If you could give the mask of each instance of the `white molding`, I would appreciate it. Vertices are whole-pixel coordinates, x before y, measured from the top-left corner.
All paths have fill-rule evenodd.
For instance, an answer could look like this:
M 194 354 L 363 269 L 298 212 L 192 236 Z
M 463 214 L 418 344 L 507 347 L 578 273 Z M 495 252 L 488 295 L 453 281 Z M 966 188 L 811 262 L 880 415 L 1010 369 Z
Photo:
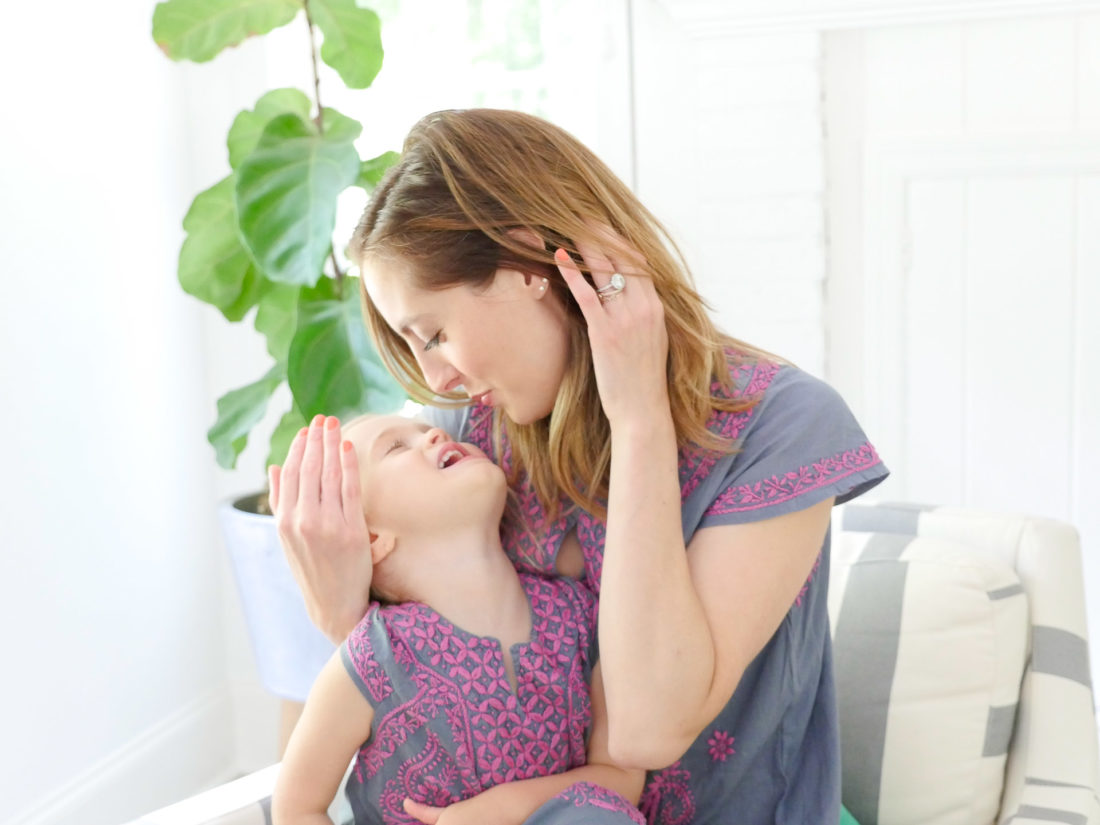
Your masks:
M 232 733 L 232 704 L 230 691 L 226 690 L 213 691 L 186 704 L 15 815 L 6 825 L 59 825 L 70 822 L 117 823 L 194 792 L 196 787 L 209 787 L 230 780 L 237 772 Z M 63 765 L 64 754 L 58 753 L 58 765 Z
M 866 222 L 863 229 L 863 338 L 861 379 L 863 403 L 862 421 L 882 454 L 889 457 L 894 477 L 902 483 L 907 476 L 903 448 L 905 437 L 904 381 L 908 360 L 904 337 L 904 297 L 907 274 L 907 191 L 913 180 L 1100 174 L 1100 140 L 1077 137 L 1016 136 L 1009 139 L 956 139 L 880 141 L 867 144 L 864 178 L 863 208 Z M 892 487 L 890 496 L 905 498 L 908 491 Z
M 1100 0 L 737 0 L 657 0 L 685 32 L 696 37 L 715 37 L 748 34 L 780 33 L 799 30 L 822 31 L 1013 17 L 1079 13 L 1100 11 Z

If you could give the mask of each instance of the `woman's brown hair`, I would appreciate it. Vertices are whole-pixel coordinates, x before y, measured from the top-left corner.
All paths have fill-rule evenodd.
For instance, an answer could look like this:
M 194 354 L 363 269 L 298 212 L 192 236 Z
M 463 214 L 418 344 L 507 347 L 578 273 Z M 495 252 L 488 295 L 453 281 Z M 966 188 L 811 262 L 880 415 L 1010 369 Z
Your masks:
M 553 291 L 565 307 L 572 356 L 550 416 L 537 422 L 519 426 L 495 410 L 493 431 L 499 456 L 502 432 L 512 448 L 513 472 L 526 471 L 549 516 L 556 516 L 561 495 L 593 514 L 604 516 L 610 463 L 610 429 L 597 391 L 585 321 L 554 263 L 553 253 L 560 246 L 580 264 L 579 243 L 610 251 L 612 258 L 640 258 L 641 274 L 650 277 L 662 302 L 669 341 L 667 372 L 670 405 L 679 446 L 731 453 L 731 442 L 706 428 L 713 410 L 744 410 L 752 401 L 730 399 L 729 351 L 760 357 L 765 354 L 718 331 L 694 288 L 685 262 L 661 224 L 603 162 L 567 132 L 535 116 L 507 110 L 475 109 L 437 112 L 415 124 L 405 142 L 401 158 L 382 178 L 351 240 L 351 257 L 361 265 L 367 260 L 400 262 L 415 286 L 435 291 L 463 284 L 476 289 L 488 286 L 498 269 L 507 268 L 549 279 Z M 469 403 L 465 394 L 438 396 L 427 386 L 409 345 L 381 319 L 363 288 L 364 317 L 384 363 L 415 400 L 438 405 Z M 531 230 L 544 246 L 535 249 L 517 237 L 517 229 Z M 609 250 L 609 230 L 623 248 Z

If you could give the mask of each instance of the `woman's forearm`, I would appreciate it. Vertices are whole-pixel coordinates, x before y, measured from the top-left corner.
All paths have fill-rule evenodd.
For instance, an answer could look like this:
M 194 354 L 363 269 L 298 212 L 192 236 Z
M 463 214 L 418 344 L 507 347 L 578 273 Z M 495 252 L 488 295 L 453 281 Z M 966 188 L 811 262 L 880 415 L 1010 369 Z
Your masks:
M 675 760 L 678 742 L 684 751 L 698 732 L 697 713 L 711 689 L 715 666 L 714 644 L 704 608 L 694 586 L 682 534 L 678 458 L 671 415 L 613 426 L 609 503 L 599 609 L 599 640 L 608 708 L 611 756 L 621 763 L 656 768 Z M 661 740 L 660 754 L 648 754 L 645 741 Z

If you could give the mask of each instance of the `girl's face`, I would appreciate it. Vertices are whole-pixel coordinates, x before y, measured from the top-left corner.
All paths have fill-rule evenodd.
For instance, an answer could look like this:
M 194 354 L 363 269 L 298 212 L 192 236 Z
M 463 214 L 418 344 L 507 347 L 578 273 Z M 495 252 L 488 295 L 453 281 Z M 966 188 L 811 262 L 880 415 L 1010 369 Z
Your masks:
M 354 445 L 360 468 L 360 484 L 366 519 L 375 533 L 389 532 L 398 536 L 424 535 L 438 531 L 449 533 L 468 526 L 484 525 L 495 529 L 502 512 L 507 488 L 503 472 L 474 445 L 454 442 L 446 432 L 418 420 L 394 415 L 367 416 L 345 428 L 344 437 Z
M 466 284 L 437 291 L 416 288 L 400 264 L 392 261 L 367 261 L 362 268 L 362 278 L 370 299 L 387 324 L 408 343 L 429 386 L 437 393 L 462 389 L 473 399 L 502 410 L 516 424 L 530 424 L 548 415 L 552 411 L 568 360 L 569 350 L 565 310 L 540 278 L 505 269 L 498 270 L 488 288 L 475 290 Z

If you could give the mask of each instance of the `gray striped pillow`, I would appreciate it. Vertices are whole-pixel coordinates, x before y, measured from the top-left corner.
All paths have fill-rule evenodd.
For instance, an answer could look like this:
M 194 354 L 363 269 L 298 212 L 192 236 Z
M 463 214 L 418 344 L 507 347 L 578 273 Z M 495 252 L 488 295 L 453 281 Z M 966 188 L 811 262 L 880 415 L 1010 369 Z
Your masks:
M 829 605 L 833 633 L 841 733 L 844 803 L 863 825 L 971 825 L 995 822 L 1000 806 L 1007 752 L 1013 729 L 1029 642 L 1028 601 L 1017 573 L 1005 563 L 946 540 L 891 533 L 840 532 L 834 539 Z

